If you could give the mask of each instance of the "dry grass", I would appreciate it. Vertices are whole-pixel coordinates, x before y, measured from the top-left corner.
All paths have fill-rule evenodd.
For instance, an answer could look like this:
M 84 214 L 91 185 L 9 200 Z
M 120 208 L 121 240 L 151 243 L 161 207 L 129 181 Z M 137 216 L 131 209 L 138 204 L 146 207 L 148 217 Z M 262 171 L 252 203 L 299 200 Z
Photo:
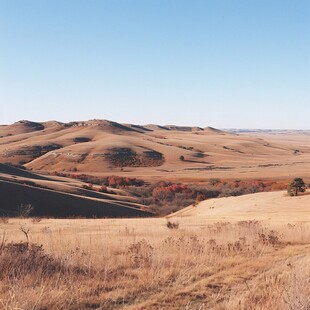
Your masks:
M 39 223 L 28 219 L 14 219 L 1 223 L 1 230 L 3 237 L 0 242 L 0 308 L 9 309 L 186 309 L 309 309 L 310 305 L 310 227 L 309 223 L 279 224 L 272 226 L 263 222 L 253 221 L 211 223 L 179 218 L 179 229 L 168 229 L 166 219 L 156 219 L 56 220 L 42 219 Z M 29 245 L 21 229 L 21 228 L 29 229 Z

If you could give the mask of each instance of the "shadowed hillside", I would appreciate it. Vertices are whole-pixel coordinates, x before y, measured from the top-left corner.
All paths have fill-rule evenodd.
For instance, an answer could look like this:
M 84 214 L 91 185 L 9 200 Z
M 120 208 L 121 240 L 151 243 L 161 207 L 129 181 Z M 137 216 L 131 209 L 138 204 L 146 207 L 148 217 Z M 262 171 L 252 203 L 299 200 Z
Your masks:
M 31 204 L 34 209 L 31 214 L 33 216 L 60 218 L 69 217 L 143 217 L 152 215 L 146 212 L 130 206 L 127 204 L 111 200 L 104 200 L 79 196 L 45 189 L 32 187 L 25 185 L 8 182 L 4 181 L 0 181 L 0 190 L 2 198 L 0 211 L 1 215 L 8 216 L 18 216 L 18 208 L 23 204 Z
M 85 189 L 85 183 L 77 180 L 73 180 L 62 177 L 47 177 L 17 168 L 2 164 L 0 164 L 0 193 L 1 197 L 0 216 L 19 216 L 19 209 L 21 205 L 26 205 L 30 204 L 33 208 L 30 216 L 51 217 L 61 218 L 68 217 L 144 217 L 153 215 L 145 206 L 138 203 L 138 199 L 126 192 L 107 188 L 104 193 L 89 190 Z

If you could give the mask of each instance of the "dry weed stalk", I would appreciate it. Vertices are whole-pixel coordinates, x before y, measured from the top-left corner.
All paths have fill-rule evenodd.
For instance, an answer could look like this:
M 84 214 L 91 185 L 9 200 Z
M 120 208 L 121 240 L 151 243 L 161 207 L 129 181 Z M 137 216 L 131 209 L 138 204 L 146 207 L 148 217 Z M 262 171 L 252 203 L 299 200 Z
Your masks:
M 28 243 L 29 241 L 29 236 L 30 228 L 26 226 L 21 224 L 20 227 L 20 231 L 23 232 L 23 233 L 25 236 L 27 240 Z

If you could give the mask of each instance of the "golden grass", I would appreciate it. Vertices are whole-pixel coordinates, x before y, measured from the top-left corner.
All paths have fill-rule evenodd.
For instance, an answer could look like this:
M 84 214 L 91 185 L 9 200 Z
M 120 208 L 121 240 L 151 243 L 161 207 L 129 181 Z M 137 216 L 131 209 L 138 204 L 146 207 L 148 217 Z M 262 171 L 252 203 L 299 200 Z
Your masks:
M 39 222 L 26 219 L 10 219 L 1 223 L 0 233 L 4 233 L 5 241 L 0 251 L 0 308 L 9 309 L 217 309 L 310 309 L 310 225 L 306 223 L 282 224 L 270 224 L 254 221 L 208 223 L 191 218 L 180 218 L 170 221 L 179 223 L 178 229 L 168 229 L 166 219 L 127 219 L 61 220 L 43 219 Z M 24 244 L 24 250 L 12 250 L 12 243 L 26 242 L 25 234 L 21 230 L 21 226 L 29 232 L 29 244 L 42 244 L 44 252 Z M 26 263 L 29 259 L 33 261 L 35 268 Z

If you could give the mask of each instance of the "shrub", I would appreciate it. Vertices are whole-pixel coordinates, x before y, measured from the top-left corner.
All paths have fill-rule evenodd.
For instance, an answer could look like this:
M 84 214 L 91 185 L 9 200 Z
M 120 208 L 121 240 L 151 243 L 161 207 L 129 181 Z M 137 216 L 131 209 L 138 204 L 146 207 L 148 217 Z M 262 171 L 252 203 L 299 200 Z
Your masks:
M 220 183 L 220 180 L 217 178 L 213 178 L 209 180 L 210 185 L 214 186 Z
M 202 194 L 198 194 L 196 197 L 195 201 L 193 205 L 196 206 L 202 201 L 206 199 L 206 197 Z
M 19 243 L 10 243 L 6 245 L 2 245 L 0 249 L 0 257 L 1 261 L 0 268 L 0 279 L 7 278 L 18 278 L 34 273 L 38 273 L 51 274 L 58 271 L 62 270 L 62 265 L 51 257 L 45 254 L 42 245 L 32 244 L 27 243 L 29 242 L 21 242 Z
M 154 248 L 144 239 L 142 239 L 142 240 L 136 243 L 131 244 L 128 248 L 127 253 L 129 256 L 132 264 L 134 268 L 150 266 L 152 261 L 153 254 Z
M 99 192 L 106 193 L 108 192 L 107 186 L 103 185 L 99 187 L 97 191 Z
M 175 222 L 172 222 L 168 220 L 166 224 L 167 228 L 172 229 L 178 229 L 179 227 L 179 223 Z
M 306 190 L 306 185 L 302 178 L 295 178 L 289 185 L 287 189 L 288 194 L 291 196 L 297 196 L 299 192 L 305 192 Z

